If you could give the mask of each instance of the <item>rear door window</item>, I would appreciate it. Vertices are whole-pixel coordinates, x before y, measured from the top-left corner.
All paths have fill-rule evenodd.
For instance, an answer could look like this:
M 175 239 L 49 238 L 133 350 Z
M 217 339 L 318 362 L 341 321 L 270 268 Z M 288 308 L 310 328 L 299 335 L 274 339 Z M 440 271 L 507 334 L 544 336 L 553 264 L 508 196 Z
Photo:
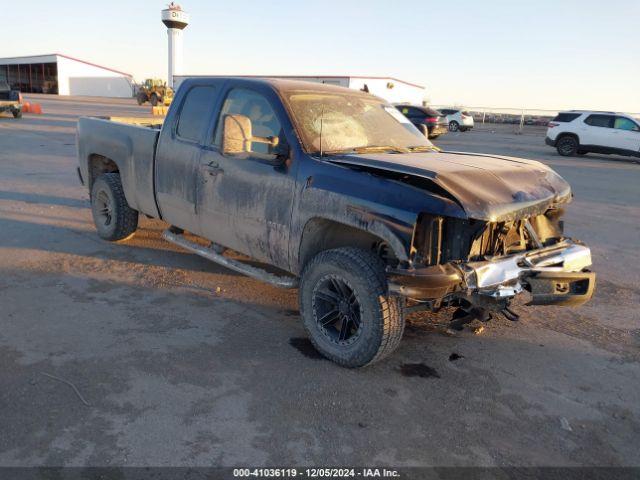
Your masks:
M 555 122 L 570 122 L 574 120 L 579 117 L 582 113 L 560 113 L 552 120 Z
M 215 101 L 215 88 L 210 86 L 195 86 L 189 90 L 183 103 L 179 114 L 176 132 L 177 136 L 187 141 L 198 142 L 202 137 L 204 130 L 209 123 L 210 118 L 210 113 Z
M 610 115 L 592 114 L 585 119 L 585 123 L 592 126 L 599 127 L 609 128 L 613 128 L 614 117 Z
M 425 116 L 425 115 L 422 110 L 414 107 L 402 106 L 398 108 L 400 109 L 400 111 L 406 116 L 410 118 L 421 118 Z

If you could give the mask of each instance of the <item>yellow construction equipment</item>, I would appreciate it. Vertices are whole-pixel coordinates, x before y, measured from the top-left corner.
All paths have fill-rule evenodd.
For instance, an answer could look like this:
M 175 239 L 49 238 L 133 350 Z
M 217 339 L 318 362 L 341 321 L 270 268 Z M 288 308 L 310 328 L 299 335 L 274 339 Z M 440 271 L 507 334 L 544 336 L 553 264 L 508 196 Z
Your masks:
M 160 79 L 147 78 L 139 88 L 136 97 L 138 104 L 141 105 L 148 101 L 153 107 L 160 105 L 164 105 L 168 106 L 172 102 L 174 91 L 166 85 L 167 84 Z

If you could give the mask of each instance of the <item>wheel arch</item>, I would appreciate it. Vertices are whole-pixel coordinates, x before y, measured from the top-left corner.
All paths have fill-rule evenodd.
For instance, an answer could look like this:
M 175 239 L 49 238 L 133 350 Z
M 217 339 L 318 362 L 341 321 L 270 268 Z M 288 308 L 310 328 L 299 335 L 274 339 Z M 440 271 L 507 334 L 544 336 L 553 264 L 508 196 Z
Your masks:
M 557 143 L 561 138 L 566 137 L 572 137 L 576 139 L 578 143 L 579 146 L 580 144 L 580 138 L 578 134 L 574 132 L 560 132 L 556 137 L 555 141 L 556 145 Z
M 374 250 L 378 248 L 380 254 L 385 256 L 387 261 L 406 261 L 408 257 L 403 244 L 400 239 L 390 231 L 374 227 L 369 230 L 332 219 L 323 217 L 313 217 L 307 221 L 301 234 L 298 252 L 298 256 L 296 264 L 298 273 L 302 272 L 303 268 L 314 256 L 323 251 L 336 248 L 347 247 L 355 247 L 367 250 Z
M 95 180 L 101 175 L 105 173 L 120 173 L 120 168 L 114 160 L 101 154 L 92 153 L 88 155 L 87 161 L 88 173 L 88 186 L 90 194 Z
M 120 180 L 127 203 L 136 210 L 140 210 L 135 191 L 135 185 L 132 185 L 128 182 L 133 178 L 127 168 L 129 164 L 111 156 L 97 153 L 92 153 L 87 156 L 87 184 L 90 196 L 95 180 L 101 175 L 107 173 L 116 173 L 120 175 Z

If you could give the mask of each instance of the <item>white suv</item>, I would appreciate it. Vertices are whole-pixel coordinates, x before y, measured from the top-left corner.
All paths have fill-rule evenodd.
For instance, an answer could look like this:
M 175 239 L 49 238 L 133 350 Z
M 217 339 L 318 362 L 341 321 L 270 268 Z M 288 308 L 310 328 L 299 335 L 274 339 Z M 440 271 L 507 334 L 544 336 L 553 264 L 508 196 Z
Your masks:
M 472 129 L 474 126 L 474 120 L 469 112 L 454 108 L 444 108 L 439 110 L 442 114 L 447 116 L 447 119 L 449 123 L 449 131 L 464 131 Z
M 581 111 L 574 110 L 559 113 L 548 125 L 546 144 L 555 147 L 561 156 L 583 155 L 589 152 L 633 156 L 640 156 L 640 121 L 626 114 L 611 112 Z

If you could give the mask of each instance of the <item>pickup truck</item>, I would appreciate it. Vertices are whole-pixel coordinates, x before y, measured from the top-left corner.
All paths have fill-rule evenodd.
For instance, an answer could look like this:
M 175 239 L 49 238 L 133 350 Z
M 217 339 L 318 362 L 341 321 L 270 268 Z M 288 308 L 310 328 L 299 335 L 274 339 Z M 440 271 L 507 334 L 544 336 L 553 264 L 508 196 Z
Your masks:
M 539 162 L 510 157 L 439 151 L 392 105 L 367 93 L 329 85 L 276 79 L 214 78 L 187 79 L 180 85 L 165 120 L 80 118 L 77 131 L 80 181 L 89 188 L 94 221 L 99 236 L 110 241 L 125 240 L 136 232 L 139 214 L 164 220 L 169 226 L 163 238 L 226 267 L 285 288 L 298 288 L 301 317 L 310 339 L 321 354 L 345 367 L 361 367 L 388 356 L 401 342 L 407 312 L 452 307 L 451 328 L 459 329 L 472 320 L 485 321 L 499 312 L 512 320 L 518 319 L 509 302 L 526 289 L 532 304 L 577 306 L 592 298 L 595 282 L 589 247 L 563 235 L 563 206 L 573 197 L 569 186 L 556 172 Z M 252 259 L 246 262 L 225 254 L 227 248 Z
M 6 82 L 0 82 L 0 113 L 7 111 L 11 113 L 14 118 L 22 118 L 22 100 L 20 92 L 17 90 L 12 90 Z

